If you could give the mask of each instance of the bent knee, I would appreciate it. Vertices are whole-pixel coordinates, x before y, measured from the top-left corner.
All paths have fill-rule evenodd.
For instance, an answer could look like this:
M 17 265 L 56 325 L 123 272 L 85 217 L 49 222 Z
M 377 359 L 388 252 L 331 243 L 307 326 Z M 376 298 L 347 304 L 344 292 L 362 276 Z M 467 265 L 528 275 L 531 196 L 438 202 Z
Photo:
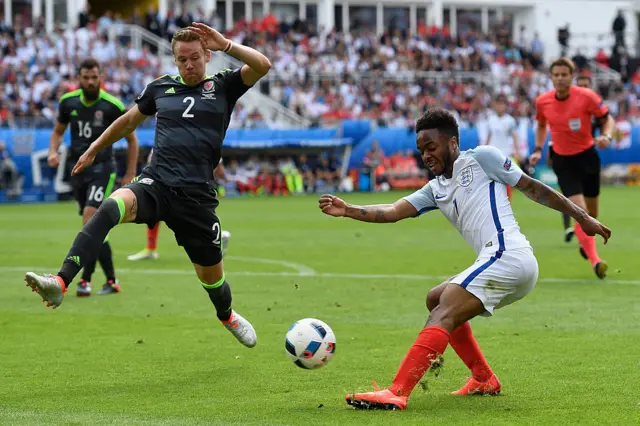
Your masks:
M 441 292 L 437 291 L 437 287 L 435 288 L 430 290 L 427 294 L 426 301 L 426 305 L 429 311 L 433 311 L 438 305 L 439 303 L 440 293 Z
M 202 266 L 194 263 L 194 267 L 197 275 L 201 283 L 208 285 L 221 284 L 225 280 L 224 270 L 221 262 L 213 266 Z
M 108 199 L 112 199 L 117 203 L 120 213 L 120 223 L 132 222 L 136 219 L 138 208 L 137 198 L 134 192 L 127 188 L 120 188 L 110 195 Z
M 435 325 L 446 329 L 453 330 L 458 325 L 458 321 L 456 319 L 456 314 L 455 309 L 438 304 L 431 310 L 425 326 L 431 326 Z
M 440 298 L 445 287 L 450 283 L 450 278 L 437 286 L 431 289 L 427 294 L 426 301 L 426 305 L 429 311 L 431 311 L 440 304 Z
M 198 274 L 198 277 L 201 283 L 207 286 L 219 287 L 219 286 L 223 284 L 225 280 L 225 276 L 224 275 L 214 274 Z

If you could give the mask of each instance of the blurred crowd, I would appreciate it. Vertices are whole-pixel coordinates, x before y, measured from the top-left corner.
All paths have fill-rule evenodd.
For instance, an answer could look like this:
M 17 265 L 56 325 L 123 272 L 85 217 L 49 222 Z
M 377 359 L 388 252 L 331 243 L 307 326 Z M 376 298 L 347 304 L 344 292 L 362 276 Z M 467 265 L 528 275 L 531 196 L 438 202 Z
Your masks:
M 87 26 L 76 29 L 63 29 L 59 27 L 52 33 L 47 34 L 42 23 L 37 23 L 32 27 L 26 27 L 22 22 L 22 17 L 17 15 L 12 28 L 0 27 L 0 123 L 6 126 L 28 117 L 36 126 L 49 127 L 57 114 L 57 101 L 62 94 L 78 88 L 76 77 L 78 62 L 91 55 L 101 63 L 104 71 L 104 89 L 128 103 L 151 81 L 159 75 L 163 74 L 158 57 L 152 54 L 148 46 L 138 49 L 133 48 L 131 41 L 125 37 L 110 41 L 105 32 Z
M 265 53 L 273 63 L 272 71 L 259 88 L 282 105 L 311 120 L 314 126 L 330 126 L 342 119 L 370 119 L 376 125 L 412 129 L 418 116 L 428 107 L 439 106 L 456 111 L 461 127 L 484 128 L 491 113 L 492 101 L 499 93 L 507 96 L 509 113 L 516 117 L 523 141 L 533 121 L 535 98 L 552 87 L 543 58 L 545 47 L 538 35 L 522 27 L 514 33 L 509 21 L 492 23 L 492 33 L 483 35 L 472 22 L 458 21 L 458 33 L 453 35 L 447 25 L 437 28 L 418 21 L 416 35 L 410 36 L 405 28 L 392 25 L 379 37 L 368 25 L 353 25 L 349 32 L 334 30 L 325 34 L 310 23 L 295 19 L 280 21 L 271 13 L 249 23 L 240 18 L 225 35 L 237 42 L 250 45 Z M 83 59 L 91 55 L 103 65 L 104 89 L 129 104 L 156 76 L 176 71 L 170 61 L 162 61 L 152 44 L 136 48 L 123 24 L 135 24 L 167 40 L 180 28 L 195 20 L 205 22 L 217 28 L 223 28 L 222 19 L 214 12 L 207 17 L 199 7 L 194 13 L 177 13 L 171 9 L 163 20 L 151 6 L 145 13 L 138 9 L 126 20 L 110 11 L 97 18 L 88 10 L 80 11 L 78 28 L 57 27 L 51 34 L 45 31 L 44 19 L 29 23 L 28 16 L 17 14 L 11 26 L 5 26 L 0 15 L 0 127 L 28 125 L 49 128 L 55 120 L 58 100 L 62 94 L 77 88 L 76 66 Z M 374 142 L 360 167 L 343 175 L 339 157 L 336 153 L 310 157 L 304 155 L 275 158 L 232 158 L 226 160 L 226 172 L 220 180 L 227 192 L 242 194 L 295 194 L 364 185 L 375 188 L 417 186 L 426 178 L 427 172 L 414 152 L 384 154 Z M 612 26 L 616 44 L 608 46 L 604 37 L 586 53 L 568 48 L 571 35 L 568 27 L 559 29 L 558 41 L 577 66 L 581 75 L 594 75 L 596 64 L 613 68 L 621 73 L 622 82 L 594 79 L 594 89 L 599 92 L 618 121 L 617 131 L 625 141 L 632 126 L 640 123 L 640 72 L 633 67 L 624 44 L 624 25 L 619 16 Z M 275 128 L 279 124 L 257 110 L 249 110 L 238 102 L 230 123 L 231 128 Z M 8 152 L 0 141 L 0 189 L 17 190 L 20 176 Z
M 453 35 L 446 24 L 443 28 L 429 27 L 419 20 L 416 34 L 410 37 L 405 30 L 392 27 L 379 37 L 368 28 L 356 28 L 346 33 L 335 30 L 325 35 L 319 33 L 313 25 L 297 19 L 282 23 L 270 14 L 249 23 L 239 19 L 225 36 L 260 49 L 272 60 L 274 68 L 259 88 L 286 107 L 311 120 L 314 125 L 327 126 L 346 118 L 370 119 L 380 126 L 411 127 L 421 111 L 432 106 L 441 106 L 457 111 L 462 126 L 474 126 L 485 117 L 491 99 L 500 93 L 507 95 L 512 115 L 532 114 L 535 96 L 551 88 L 543 58 L 545 46 L 535 33 L 529 39 L 524 26 L 514 35 L 509 22 L 496 22 L 490 34 L 482 34 L 471 24 L 457 23 L 462 30 Z M 78 29 L 58 29 L 47 35 L 42 21 L 27 25 L 19 14 L 11 27 L 0 26 L 0 126 L 8 126 L 25 117 L 34 118 L 46 128 L 55 119 L 57 99 L 64 93 L 76 88 L 75 67 L 82 58 L 91 55 L 103 64 L 105 79 L 104 88 L 127 104 L 156 76 L 173 71 L 173 66 L 164 67 L 151 45 L 136 49 L 121 25 L 127 23 L 137 24 L 159 36 L 169 39 L 179 28 L 194 20 L 204 21 L 219 28 L 222 20 L 214 13 L 208 17 L 198 8 L 195 13 L 177 13 L 170 9 L 166 19 L 161 19 L 152 7 L 144 14 L 139 9 L 126 21 L 117 14 L 107 12 L 98 18 L 85 11 L 80 13 Z M 636 121 L 640 88 L 640 71 L 628 70 L 623 74 L 624 82 L 596 86 L 615 113 L 628 115 Z M 279 125 L 255 110 L 250 112 L 238 104 L 231 127 L 274 127 Z M 595 61 L 606 66 L 613 57 L 620 63 L 620 54 L 600 46 L 594 58 L 575 52 L 574 59 L 582 73 L 592 74 Z
M 274 156 L 265 156 L 260 158 L 256 155 L 245 157 L 231 157 L 225 159 L 224 171 L 218 178 L 218 182 L 227 195 L 294 195 L 306 193 L 329 191 L 335 191 L 342 187 L 341 170 L 341 162 L 338 151 L 330 151 L 324 154 L 310 156 L 306 154 Z
M 341 152 L 331 151 L 318 155 L 309 154 L 272 156 L 264 156 L 260 158 L 256 155 L 241 157 L 232 156 L 225 159 L 224 171 L 218 175 L 218 182 L 227 195 L 294 195 L 306 193 L 319 193 L 339 190 L 349 192 L 356 189 L 373 190 L 412 188 L 421 187 L 427 179 L 427 170 L 415 150 L 411 150 L 385 155 L 375 140 L 360 167 L 351 169 L 343 174 Z

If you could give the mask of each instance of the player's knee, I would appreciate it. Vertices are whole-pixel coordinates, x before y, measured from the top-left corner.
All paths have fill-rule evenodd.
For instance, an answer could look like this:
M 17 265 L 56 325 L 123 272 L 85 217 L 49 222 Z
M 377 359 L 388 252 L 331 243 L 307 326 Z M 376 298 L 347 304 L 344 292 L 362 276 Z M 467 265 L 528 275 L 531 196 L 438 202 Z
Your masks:
M 110 196 L 103 204 L 108 200 L 111 200 L 116 203 L 119 210 L 120 217 L 119 222 L 132 222 L 136 219 L 138 211 L 138 204 L 136 196 L 133 191 L 127 188 L 120 188 L 112 194 Z
M 103 202 L 99 208 L 96 213 L 108 215 L 110 219 L 116 222 L 119 222 L 121 214 L 120 213 L 120 206 L 118 200 L 111 198 L 109 198 Z
M 426 305 L 429 311 L 432 311 L 438 306 L 441 292 L 439 290 L 438 292 L 438 287 L 431 289 L 427 294 L 426 301 Z
M 211 285 L 218 283 L 224 279 L 224 271 L 221 263 L 211 266 L 202 266 L 194 263 L 194 267 L 197 275 L 202 284 Z
M 429 318 L 427 322 L 427 326 L 439 326 L 451 332 L 461 324 L 470 318 L 474 317 L 475 315 L 469 316 L 467 310 L 464 306 L 457 303 L 449 303 L 445 300 L 441 300 L 430 312 Z
M 426 324 L 426 326 L 437 326 L 445 329 L 451 331 L 455 328 L 455 317 L 450 309 L 448 309 L 438 304 L 430 312 L 430 314 Z
M 450 282 L 450 278 L 439 285 L 431 289 L 427 294 L 426 301 L 426 305 L 430 312 L 437 306 L 439 305 L 442 293 L 446 287 Z
M 224 275 L 212 274 L 208 274 L 204 273 L 206 274 L 198 274 L 198 277 L 202 284 L 211 285 L 217 284 L 224 280 Z

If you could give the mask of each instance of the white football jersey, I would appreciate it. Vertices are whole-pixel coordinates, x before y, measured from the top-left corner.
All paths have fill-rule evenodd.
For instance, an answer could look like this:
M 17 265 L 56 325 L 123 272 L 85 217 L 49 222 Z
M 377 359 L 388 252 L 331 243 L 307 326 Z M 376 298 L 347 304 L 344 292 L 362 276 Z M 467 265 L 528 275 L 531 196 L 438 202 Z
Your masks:
M 496 148 L 506 156 L 510 157 L 514 156 L 513 133 L 517 126 L 515 119 L 511 115 L 507 114 L 500 116 L 493 114 L 488 118 L 488 130 L 491 134 L 489 142 L 489 146 L 493 146 Z
M 506 191 L 506 185 L 515 186 L 523 174 L 520 168 L 493 146 L 481 146 L 471 150 L 463 151 L 454 163 L 452 179 L 440 176 L 428 182 L 423 188 L 404 198 L 416 208 L 419 214 L 438 209 L 442 212 L 478 254 L 489 251 L 497 255 L 508 249 L 531 247 L 529 242 L 521 232 L 512 210 Z

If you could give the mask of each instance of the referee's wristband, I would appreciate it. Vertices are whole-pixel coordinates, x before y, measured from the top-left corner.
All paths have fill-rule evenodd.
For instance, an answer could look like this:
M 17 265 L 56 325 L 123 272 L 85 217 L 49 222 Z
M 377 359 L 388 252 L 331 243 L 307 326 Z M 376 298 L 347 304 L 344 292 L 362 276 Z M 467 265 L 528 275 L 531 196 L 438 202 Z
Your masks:
M 541 153 L 543 150 L 543 148 L 538 146 L 536 146 L 533 151 L 535 153 Z

